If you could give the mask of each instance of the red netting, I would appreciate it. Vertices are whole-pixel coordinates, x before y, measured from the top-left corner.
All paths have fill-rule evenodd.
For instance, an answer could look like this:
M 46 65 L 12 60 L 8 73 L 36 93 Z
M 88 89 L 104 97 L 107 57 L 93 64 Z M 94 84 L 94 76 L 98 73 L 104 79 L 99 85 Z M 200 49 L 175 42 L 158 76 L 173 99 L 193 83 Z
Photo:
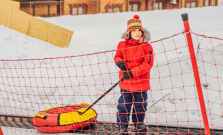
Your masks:
M 196 38 L 193 43 L 197 45 L 196 49 L 195 47 L 196 53 L 196 58 L 198 63 L 199 71 L 200 76 L 203 90 L 203 92 L 205 99 L 205 103 L 207 112 L 207 116 L 209 121 L 209 125 L 212 130 L 216 128 L 222 128 L 222 122 L 218 121 L 223 118 L 221 117 L 223 116 L 222 109 L 222 83 L 221 83 L 223 78 L 222 73 L 222 66 L 223 66 L 222 62 L 222 58 L 223 50 L 222 52 L 223 43 L 223 39 L 218 38 L 214 37 L 209 37 L 209 36 L 192 33 Z
M 117 82 L 119 81 L 118 68 L 114 62 L 115 50 L 75 56 L 39 59 L 7 60 L 0 60 L 0 86 L 1 124 L 4 134 L 40 134 L 38 131 L 33 129 L 32 118 L 40 111 L 51 108 L 60 106 L 79 105 L 83 103 L 91 104 L 95 101 Z M 154 63 L 150 73 L 150 89 L 148 92 L 147 109 L 144 122 L 149 128 L 149 133 L 173 133 L 177 134 L 184 133 L 204 134 L 203 128 L 203 122 L 192 68 L 186 38 L 183 32 L 151 43 L 154 51 Z M 216 129 L 221 129 L 223 112 L 222 105 L 222 64 L 222 47 L 223 49 L 222 39 L 192 33 L 200 77 L 210 128 L 213 134 Z M 119 133 L 116 123 L 118 99 L 121 95 L 119 86 L 117 86 L 96 104 L 92 107 L 98 114 L 97 119 L 98 123 L 93 122 L 93 126 L 73 132 L 81 134 Z M 130 131 L 135 127 L 132 125 L 132 110 L 129 118 L 130 124 L 129 129 Z

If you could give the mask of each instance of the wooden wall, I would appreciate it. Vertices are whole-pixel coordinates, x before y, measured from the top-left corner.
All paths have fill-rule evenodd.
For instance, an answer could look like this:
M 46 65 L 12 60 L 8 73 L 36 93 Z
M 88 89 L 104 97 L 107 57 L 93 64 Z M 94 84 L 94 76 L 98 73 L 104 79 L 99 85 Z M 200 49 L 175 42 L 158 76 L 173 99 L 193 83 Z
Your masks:
M 155 0 L 156 2 L 159 1 L 163 1 L 164 3 L 164 9 L 175 9 L 186 8 L 186 3 L 191 2 L 195 2 L 197 3 L 197 7 L 204 7 L 205 5 L 205 0 L 177 0 L 177 4 L 172 4 L 171 5 L 170 0 Z M 149 0 L 149 10 L 152 10 L 153 8 L 153 0 Z M 210 6 L 216 6 L 217 2 L 216 0 L 210 0 Z
M 48 6 L 50 5 L 50 16 L 65 15 L 72 15 L 73 13 L 73 8 L 78 7 L 84 7 L 84 14 L 92 14 L 103 13 L 107 13 L 109 8 L 119 7 L 120 8 L 120 12 L 127 12 L 129 4 L 134 3 L 139 3 L 140 5 L 139 10 L 142 11 L 153 10 L 153 2 L 154 0 L 62 0 L 55 2 L 57 1 L 47 1 L 50 3 L 45 3 L 35 4 L 35 0 L 34 0 L 30 11 L 30 4 L 21 4 L 20 7 L 21 10 L 29 14 L 31 10 L 31 15 L 33 15 L 33 5 L 35 8 L 35 16 L 49 16 L 49 10 Z M 196 1 L 197 3 L 197 7 L 203 7 L 204 5 L 204 1 L 206 0 L 177 0 L 177 4 L 172 4 L 171 5 L 170 0 L 155 0 L 157 2 L 163 2 L 164 9 L 175 9 L 184 8 L 186 7 L 186 3 L 189 2 Z M 215 6 L 218 2 L 215 0 L 210 0 L 211 6 Z M 60 8 L 60 12 L 58 15 L 57 6 L 58 4 Z M 25 0 L 16 0 L 19 1 L 27 1 Z
M 20 5 L 20 10 L 23 10 L 21 11 L 28 13 L 26 14 L 30 14 L 30 5 L 28 4 L 22 4 L 24 5 Z
M 72 14 L 73 13 L 72 10 L 74 7 L 84 7 L 85 13 L 86 14 L 96 14 L 97 12 L 97 6 L 98 4 L 96 0 L 64 0 L 64 8 L 61 9 L 64 10 L 64 15 Z
M 122 12 L 126 12 L 126 0 L 112 0 L 112 3 L 111 0 L 99 0 L 101 1 L 100 4 L 101 2 L 100 10 L 101 8 L 100 12 L 103 13 L 107 13 L 107 8 L 110 7 L 108 8 L 120 7 L 120 11 Z
M 24 11 L 25 12 L 34 16 L 40 16 L 44 17 L 53 16 L 58 16 L 57 11 L 57 5 L 59 5 L 59 2 L 55 2 L 43 3 L 34 3 L 36 2 L 30 3 L 32 4 L 26 2 L 26 3 L 21 2 L 20 5 L 20 10 Z M 31 10 L 30 8 L 31 6 Z

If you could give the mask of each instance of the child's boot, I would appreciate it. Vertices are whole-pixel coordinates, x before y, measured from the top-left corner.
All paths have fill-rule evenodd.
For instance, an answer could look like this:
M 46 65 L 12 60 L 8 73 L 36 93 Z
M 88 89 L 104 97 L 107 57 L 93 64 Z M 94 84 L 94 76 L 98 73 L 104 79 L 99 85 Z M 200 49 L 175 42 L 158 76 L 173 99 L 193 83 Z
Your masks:
M 147 126 L 144 124 L 137 124 L 136 126 L 135 124 L 136 132 L 147 132 L 148 130 L 147 131 Z
M 120 134 L 123 135 L 128 135 L 128 126 L 120 126 Z

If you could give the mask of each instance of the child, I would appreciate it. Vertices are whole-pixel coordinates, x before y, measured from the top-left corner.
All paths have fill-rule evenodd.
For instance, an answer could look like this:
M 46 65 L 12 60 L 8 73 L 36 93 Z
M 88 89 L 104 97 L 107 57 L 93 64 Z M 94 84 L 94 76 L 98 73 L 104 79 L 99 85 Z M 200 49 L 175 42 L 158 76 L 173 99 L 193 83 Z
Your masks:
M 141 20 L 140 20 L 138 15 L 135 15 L 134 18 L 129 20 L 127 24 L 127 30 L 125 34 L 123 34 L 125 41 L 119 42 L 114 60 L 117 66 L 120 68 L 119 75 L 120 81 L 123 77 L 125 79 L 119 83 L 121 95 L 120 99 L 119 97 L 117 108 L 118 108 L 117 117 L 117 124 L 121 127 L 120 132 L 124 134 L 128 133 L 129 116 L 130 116 L 131 107 L 133 104 L 132 121 L 136 128 L 136 132 L 148 132 L 145 123 L 144 125 L 145 114 L 147 110 L 147 90 L 150 90 L 150 71 L 153 65 L 154 60 L 153 49 L 151 45 L 147 42 L 150 40 L 150 34 L 147 30 L 142 28 Z

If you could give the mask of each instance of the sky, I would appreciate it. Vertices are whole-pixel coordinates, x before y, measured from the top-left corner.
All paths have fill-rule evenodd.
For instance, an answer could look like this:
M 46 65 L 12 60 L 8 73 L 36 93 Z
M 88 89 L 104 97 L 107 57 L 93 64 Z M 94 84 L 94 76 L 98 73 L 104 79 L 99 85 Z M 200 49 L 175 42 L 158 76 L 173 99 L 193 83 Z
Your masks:
M 208 7 L 189 9 L 160 10 L 140 12 L 131 12 L 90 15 L 53 17 L 49 18 L 38 18 L 73 31 L 74 33 L 68 48 L 60 48 L 40 40 L 28 36 L 15 31 L 0 24 L 0 44 L 1 48 L 0 52 L 0 74 L 1 78 L 0 87 L 0 110 L 2 114 L 13 114 L 18 115 L 33 116 L 40 111 L 49 108 L 64 105 L 77 105 L 83 103 L 92 103 L 114 84 L 118 81 L 118 69 L 113 60 L 118 43 L 123 40 L 121 37 L 126 30 L 127 26 L 127 21 L 132 18 L 135 14 L 139 15 L 142 22 L 143 27 L 150 31 L 151 35 L 150 43 L 154 49 L 155 59 L 154 65 L 150 72 L 151 74 L 151 88 L 148 92 L 148 108 L 145 120 L 146 124 L 154 124 L 190 127 L 203 127 L 202 118 L 193 75 L 193 71 L 190 60 L 185 34 L 183 34 L 184 28 L 181 16 L 182 13 L 188 13 L 190 27 L 189 31 L 203 36 L 192 35 L 195 52 L 209 123 L 210 128 L 222 128 L 223 106 L 221 105 L 223 98 L 222 90 L 223 80 L 222 56 L 223 44 L 223 32 L 223 6 L 216 7 Z M 117 103 L 120 96 L 120 90 L 117 86 L 114 90 L 93 107 L 98 114 L 97 120 L 116 122 Z M 3 132 L 13 132 L 22 131 L 21 129 L 4 128 Z M 157 104 L 153 105 L 156 101 L 160 101 Z M 35 130 L 31 132 L 38 134 Z

